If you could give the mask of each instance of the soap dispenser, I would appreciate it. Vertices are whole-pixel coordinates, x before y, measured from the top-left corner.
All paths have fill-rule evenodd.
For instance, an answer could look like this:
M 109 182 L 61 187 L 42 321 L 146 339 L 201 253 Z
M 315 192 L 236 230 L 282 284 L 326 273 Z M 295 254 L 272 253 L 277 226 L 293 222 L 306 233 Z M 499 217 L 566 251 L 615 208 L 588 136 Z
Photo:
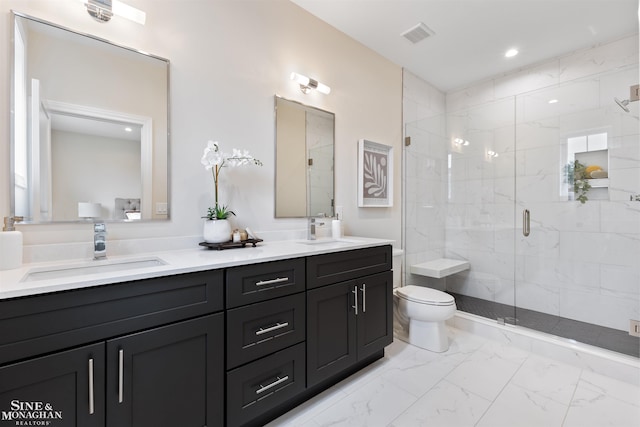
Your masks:
M 17 221 L 22 221 L 23 217 L 5 217 L 2 232 L 0 232 L 0 270 L 6 270 L 18 268 L 22 265 L 23 247 L 23 240 L 22 233 L 15 230 L 14 223 Z

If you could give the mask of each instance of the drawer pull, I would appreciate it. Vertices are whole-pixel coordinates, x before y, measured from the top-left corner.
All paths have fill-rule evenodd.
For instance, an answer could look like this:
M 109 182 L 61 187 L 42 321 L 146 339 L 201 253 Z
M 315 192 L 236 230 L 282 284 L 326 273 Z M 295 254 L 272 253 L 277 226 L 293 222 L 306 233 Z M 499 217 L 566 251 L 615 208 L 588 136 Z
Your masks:
M 351 307 L 355 309 L 355 314 L 357 317 L 358 313 L 358 290 L 357 285 L 355 285 L 353 291 L 351 291 L 354 295 L 354 305 Z
M 256 394 L 260 394 L 284 382 L 288 380 L 290 378 L 287 376 L 283 376 L 285 377 L 281 378 L 277 375 L 277 380 L 272 383 L 266 386 L 264 386 L 260 385 L 260 389 L 256 390 Z
M 366 284 L 362 284 L 361 293 L 362 291 L 362 312 L 365 313 L 366 311 Z
M 119 362 L 118 367 L 118 402 L 121 403 L 123 402 L 123 394 L 124 372 L 124 350 L 120 348 L 118 355 Z
M 91 357 L 88 362 L 89 378 L 88 377 L 89 382 L 88 387 L 89 385 L 89 415 L 93 415 L 95 411 L 94 403 L 94 361 Z
M 283 278 L 279 278 L 268 280 L 260 281 L 256 282 L 255 286 L 264 286 L 269 285 L 286 282 L 290 280 L 287 276 Z
M 257 336 L 283 328 L 287 327 L 289 324 L 288 322 L 280 323 L 279 322 L 275 325 L 267 328 L 261 328 L 257 331 L 255 333 Z

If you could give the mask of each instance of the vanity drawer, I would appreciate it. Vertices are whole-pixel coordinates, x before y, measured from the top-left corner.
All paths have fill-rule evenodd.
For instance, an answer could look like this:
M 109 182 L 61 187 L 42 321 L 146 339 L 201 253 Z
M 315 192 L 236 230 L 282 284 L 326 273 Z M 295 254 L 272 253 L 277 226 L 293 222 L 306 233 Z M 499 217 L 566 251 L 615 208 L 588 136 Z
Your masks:
M 292 259 L 230 268 L 226 270 L 226 297 L 227 309 L 292 294 L 305 290 L 305 262 L 304 258 Z
M 328 285 L 382 272 L 387 271 L 392 269 L 392 250 L 391 245 L 382 246 L 313 256 L 307 258 L 306 269 L 306 277 L 307 288 L 310 289 Z
M 231 371 L 227 373 L 227 426 L 234 426 L 242 425 L 254 419 L 269 410 L 295 397 L 306 388 L 305 383 L 305 343 L 301 343 Z
M 233 368 L 305 340 L 305 315 L 306 311 L 305 292 L 233 309 L 227 311 L 227 369 Z
M 45 353 L 72 347 L 173 322 L 223 310 L 223 270 L 211 271 L 168 276 L 33 296 L 0 301 L 0 364 Z

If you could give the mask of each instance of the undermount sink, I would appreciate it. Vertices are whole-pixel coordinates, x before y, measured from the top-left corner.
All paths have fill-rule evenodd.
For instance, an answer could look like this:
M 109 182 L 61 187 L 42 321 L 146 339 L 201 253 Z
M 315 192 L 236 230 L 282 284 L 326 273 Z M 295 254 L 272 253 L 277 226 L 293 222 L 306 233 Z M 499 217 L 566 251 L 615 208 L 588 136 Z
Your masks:
M 321 239 L 311 240 L 300 240 L 299 243 L 310 245 L 334 244 L 342 244 L 340 243 L 348 244 L 353 243 L 357 243 L 360 241 L 341 238 L 342 239 L 324 238 L 319 238 Z
M 21 281 L 26 282 L 40 280 L 52 279 L 102 273 L 117 272 L 127 270 L 145 268 L 166 265 L 166 262 L 155 256 L 150 258 L 114 261 L 108 260 L 93 261 L 81 264 L 57 267 L 45 268 L 35 268 L 30 270 Z

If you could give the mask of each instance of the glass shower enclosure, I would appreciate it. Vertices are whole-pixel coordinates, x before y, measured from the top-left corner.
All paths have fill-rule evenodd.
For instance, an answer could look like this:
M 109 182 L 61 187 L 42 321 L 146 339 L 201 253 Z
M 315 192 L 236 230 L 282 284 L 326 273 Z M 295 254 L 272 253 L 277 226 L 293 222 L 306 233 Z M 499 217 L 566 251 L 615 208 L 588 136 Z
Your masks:
M 405 135 L 412 139 L 404 154 L 405 266 L 405 284 L 423 284 L 452 293 L 460 310 L 637 357 L 640 352 L 640 339 L 632 335 L 634 321 L 640 320 L 640 134 L 638 102 L 616 103 L 614 97 L 632 99 L 632 87 L 638 84 L 638 64 L 632 64 L 505 97 L 492 99 L 405 124 Z M 442 257 L 469 260 L 471 269 L 440 279 L 425 278 L 410 274 L 412 264 Z

